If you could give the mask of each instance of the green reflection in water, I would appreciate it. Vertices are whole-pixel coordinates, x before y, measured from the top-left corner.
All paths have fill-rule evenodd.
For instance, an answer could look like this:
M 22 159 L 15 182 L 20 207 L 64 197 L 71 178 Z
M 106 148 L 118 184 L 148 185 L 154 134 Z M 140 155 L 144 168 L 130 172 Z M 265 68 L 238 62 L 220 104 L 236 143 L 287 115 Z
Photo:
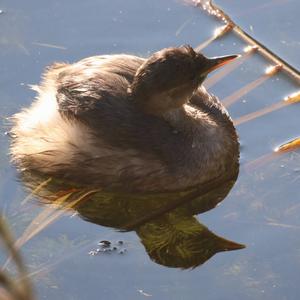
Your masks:
M 71 209 L 78 213 L 81 218 L 89 222 L 103 226 L 114 228 L 123 231 L 136 231 L 150 258 L 157 263 L 168 267 L 187 268 L 193 268 L 202 264 L 218 252 L 241 249 L 245 246 L 216 235 L 196 219 L 195 215 L 205 212 L 213 208 L 226 197 L 234 184 L 238 173 L 238 163 L 234 172 L 212 180 L 205 185 L 184 191 L 169 193 L 133 194 L 125 194 L 94 190 L 86 186 L 79 187 L 69 184 L 57 179 L 46 180 L 42 175 L 25 172 L 21 175 L 25 185 L 30 188 L 41 203 L 51 203 L 63 210 L 69 211 Z

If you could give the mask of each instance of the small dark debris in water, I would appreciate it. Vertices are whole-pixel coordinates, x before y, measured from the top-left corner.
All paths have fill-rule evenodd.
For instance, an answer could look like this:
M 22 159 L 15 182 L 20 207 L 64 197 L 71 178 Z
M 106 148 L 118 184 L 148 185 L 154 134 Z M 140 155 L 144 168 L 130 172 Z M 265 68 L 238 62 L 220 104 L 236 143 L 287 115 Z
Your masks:
M 103 240 L 101 241 L 97 244 L 103 247 L 110 247 L 111 244 L 112 243 L 106 240 Z
M 113 252 L 117 252 L 119 254 L 123 254 L 128 251 L 127 250 L 123 245 L 124 245 L 124 241 L 120 240 L 115 242 L 111 242 L 107 240 L 103 240 L 99 242 L 98 241 L 98 245 L 102 247 L 101 248 L 97 248 L 95 249 L 90 251 L 89 254 L 90 255 L 95 256 L 93 255 L 98 255 L 102 253 L 106 253 L 108 254 Z
M 127 250 L 125 247 L 123 250 L 122 248 L 119 252 L 119 254 L 123 254 L 128 251 Z

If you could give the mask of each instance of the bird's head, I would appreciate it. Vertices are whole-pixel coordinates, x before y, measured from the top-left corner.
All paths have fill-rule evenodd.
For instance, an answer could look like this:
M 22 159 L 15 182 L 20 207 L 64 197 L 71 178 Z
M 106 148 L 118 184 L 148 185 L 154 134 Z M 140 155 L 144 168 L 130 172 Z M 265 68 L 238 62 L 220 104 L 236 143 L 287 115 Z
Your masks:
M 208 58 L 200 53 L 196 53 L 191 46 L 183 46 L 176 48 L 166 48 L 155 53 L 144 62 L 137 71 L 135 75 L 132 83 L 128 90 L 141 109 L 148 113 L 159 115 L 174 109 L 179 108 L 189 100 L 195 91 L 203 82 L 208 74 L 219 67 L 224 65 L 236 58 L 238 55 L 232 55 L 220 57 Z

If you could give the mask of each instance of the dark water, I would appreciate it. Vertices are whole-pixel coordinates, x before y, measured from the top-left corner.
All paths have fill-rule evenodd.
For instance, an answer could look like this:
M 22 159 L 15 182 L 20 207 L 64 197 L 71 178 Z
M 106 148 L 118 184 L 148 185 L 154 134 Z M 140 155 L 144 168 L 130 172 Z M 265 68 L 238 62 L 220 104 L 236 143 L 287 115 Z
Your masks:
M 242 146 L 240 174 L 234 187 L 226 199 L 215 209 L 197 216 L 198 220 L 219 235 L 245 244 L 247 248 L 242 250 L 217 254 L 203 265 L 190 271 L 166 267 L 151 261 L 135 232 L 121 232 L 85 221 L 70 212 L 63 215 L 24 245 L 21 249 L 35 287 L 38 299 L 191 299 L 298 299 L 300 291 L 298 280 L 300 273 L 300 219 L 300 200 L 299 196 L 300 166 L 299 151 L 276 156 L 266 156 L 279 144 L 299 135 L 299 105 L 291 105 L 237 126 Z M 125 52 L 146 56 L 153 51 L 172 45 L 190 44 L 196 46 L 210 37 L 220 23 L 197 9 L 174 1 L 102 1 L 91 0 L 79 2 L 69 1 L 10 1 L 1 1 L 0 28 L 0 49 L 1 63 L 0 87 L 1 118 L 9 116 L 30 103 L 35 94 L 25 85 L 37 83 L 44 68 L 54 61 L 74 61 L 90 55 Z M 233 18 L 242 27 L 291 64 L 299 68 L 299 14 L 300 6 L 298 1 L 225 1 L 217 1 Z M 33 201 L 22 202 L 28 193 L 17 180 L 16 173 L 9 163 L 8 151 L 9 139 L 4 133 L 9 127 L 3 119 L 0 126 L 0 206 L 17 237 L 21 236 L 25 229 L 44 207 Z M 244 96 L 228 109 L 234 119 L 278 102 L 287 95 L 299 89 L 298 85 L 282 73 L 271 78 Z M 211 90 L 222 99 L 261 76 L 270 63 L 258 56 L 252 56 L 234 71 L 213 86 Z M 242 52 L 245 44 L 234 35 L 229 34 L 208 46 L 203 52 L 211 56 Z M 87 252 L 97 247 L 98 240 L 123 241 L 127 252 L 123 254 L 89 256 Z M 265 157 L 253 163 L 249 163 L 261 157 Z

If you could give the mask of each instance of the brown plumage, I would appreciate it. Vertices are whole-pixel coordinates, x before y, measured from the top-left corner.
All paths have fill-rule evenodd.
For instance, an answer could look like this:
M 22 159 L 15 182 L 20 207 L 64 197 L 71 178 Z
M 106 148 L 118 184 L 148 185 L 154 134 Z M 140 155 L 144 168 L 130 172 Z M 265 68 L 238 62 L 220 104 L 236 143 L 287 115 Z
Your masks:
M 24 110 L 13 117 L 14 124 L 12 131 L 13 139 L 11 149 L 12 161 L 21 169 L 32 170 L 81 184 L 87 184 L 111 190 L 142 192 L 157 192 L 181 190 L 195 186 L 221 175 L 237 163 L 239 152 L 236 133 L 230 118 L 224 108 L 215 96 L 208 93 L 201 85 L 209 71 L 230 61 L 237 56 L 208 59 L 188 46 L 164 49 L 145 59 L 128 55 L 114 55 L 89 57 L 73 64 L 56 64 L 47 70 L 41 85 L 35 88 L 39 94 L 30 108 Z

